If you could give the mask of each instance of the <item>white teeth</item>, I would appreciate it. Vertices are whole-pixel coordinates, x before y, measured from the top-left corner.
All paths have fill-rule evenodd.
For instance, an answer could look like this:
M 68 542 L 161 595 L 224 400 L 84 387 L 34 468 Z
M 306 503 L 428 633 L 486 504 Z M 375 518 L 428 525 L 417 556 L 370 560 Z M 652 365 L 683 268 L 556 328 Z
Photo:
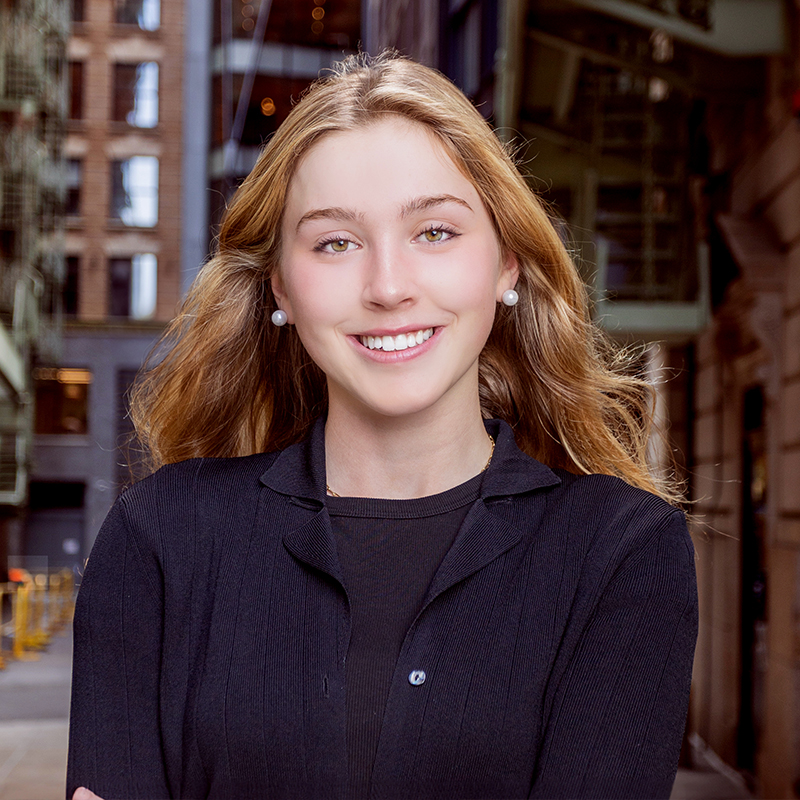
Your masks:
M 370 349 L 382 350 L 387 352 L 404 350 L 415 347 L 430 338 L 433 334 L 433 328 L 427 328 L 415 332 L 401 334 L 397 336 L 360 336 L 359 339 L 364 346 Z

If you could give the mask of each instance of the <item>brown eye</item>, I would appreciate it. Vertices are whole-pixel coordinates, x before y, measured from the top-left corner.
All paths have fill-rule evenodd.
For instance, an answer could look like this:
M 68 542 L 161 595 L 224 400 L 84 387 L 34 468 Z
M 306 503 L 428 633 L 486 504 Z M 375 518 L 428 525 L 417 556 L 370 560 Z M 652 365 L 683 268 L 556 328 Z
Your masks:
M 347 250 L 349 244 L 348 240 L 341 239 L 330 242 L 331 249 L 336 252 L 343 252 Z
M 444 232 L 440 229 L 431 229 L 424 232 L 424 235 L 427 241 L 432 242 L 436 242 L 441 240 Z

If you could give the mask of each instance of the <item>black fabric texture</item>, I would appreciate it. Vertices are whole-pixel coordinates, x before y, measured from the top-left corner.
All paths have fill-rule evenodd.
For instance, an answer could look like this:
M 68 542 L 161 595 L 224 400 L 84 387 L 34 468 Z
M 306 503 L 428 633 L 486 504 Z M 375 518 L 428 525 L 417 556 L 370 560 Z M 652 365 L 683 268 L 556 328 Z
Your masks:
M 359 800 L 369 797 L 369 785 L 386 703 L 398 657 L 407 631 L 422 607 L 425 594 L 437 569 L 451 545 L 472 503 L 478 499 L 482 474 L 446 492 L 432 496 L 408 500 L 338 497 L 329 497 L 327 503 L 349 603 L 352 631 L 347 655 L 346 678 L 346 727 L 350 799 Z
M 516 449 L 510 427 L 496 420 L 486 425 L 496 442 L 494 457 L 472 506 L 425 593 L 421 609 L 408 628 L 392 675 L 369 789 L 371 798 L 668 798 L 674 778 L 685 719 L 697 625 L 697 600 L 693 550 L 683 514 L 656 497 L 609 476 L 576 476 L 547 468 Z M 349 798 L 346 713 L 347 659 L 353 623 L 325 494 L 324 423 L 319 421 L 308 440 L 278 452 L 242 458 L 192 460 L 163 468 L 123 493 L 110 511 L 92 551 L 77 599 L 67 796 L 83 784 L 108 800 L 115 798 L 287 798 Z M 415 686 L 407 676 L 424 669 L 427 680 Z

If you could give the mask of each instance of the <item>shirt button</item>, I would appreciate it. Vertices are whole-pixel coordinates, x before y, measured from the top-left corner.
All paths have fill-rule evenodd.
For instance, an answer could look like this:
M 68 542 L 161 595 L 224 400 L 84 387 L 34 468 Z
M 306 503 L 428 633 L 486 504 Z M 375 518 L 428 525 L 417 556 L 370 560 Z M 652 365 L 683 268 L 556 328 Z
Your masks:
M 425 671 L 421 670 L 414 670 L 409 674 L 408 679 L 410 684 L 416 686 L 422 685 L 426 679 L 426 675 Z

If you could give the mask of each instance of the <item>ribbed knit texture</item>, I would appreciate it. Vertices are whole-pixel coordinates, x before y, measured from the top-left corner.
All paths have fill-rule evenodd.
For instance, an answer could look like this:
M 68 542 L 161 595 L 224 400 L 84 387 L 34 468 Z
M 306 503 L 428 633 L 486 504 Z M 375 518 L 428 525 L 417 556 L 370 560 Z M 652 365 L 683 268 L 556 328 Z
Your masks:
M 557 474 L 517 451 L 508 425 L 486 423 L 497 442 L 492 464 L 402 643 L 386 700 L 372 776 L 372 800 L 387 798 L 667 798 L 674 778 L 686 713 L 697 620 L 693 550 L 682 513 L 612 477 Z M 346 682 L 353 619 L 325 498 L 324 427 L 318 424 L 309 440 L 277 454 L 191 461 L 166 467 L 126 491 L 110 511 L 89 559 L 77 601 L 67 796 L 84 784 L 104 798 L 349 799 Z M 409 683 L 411 670 L 425 670 L 424 684 Z
M 369 784 L 386 703 L 397 661 L 405 635 L 423 604 L 425 593 L 467 514 L 470 505 L 479 497 L 481 475 L 446 492 L 427 497 L 404 500 L 334 497 L 327 500 L 350 608 L 352 630 L 346 664 L 346 696 L 348 765 L 351 800 L 360 800 L 369 796 Z

